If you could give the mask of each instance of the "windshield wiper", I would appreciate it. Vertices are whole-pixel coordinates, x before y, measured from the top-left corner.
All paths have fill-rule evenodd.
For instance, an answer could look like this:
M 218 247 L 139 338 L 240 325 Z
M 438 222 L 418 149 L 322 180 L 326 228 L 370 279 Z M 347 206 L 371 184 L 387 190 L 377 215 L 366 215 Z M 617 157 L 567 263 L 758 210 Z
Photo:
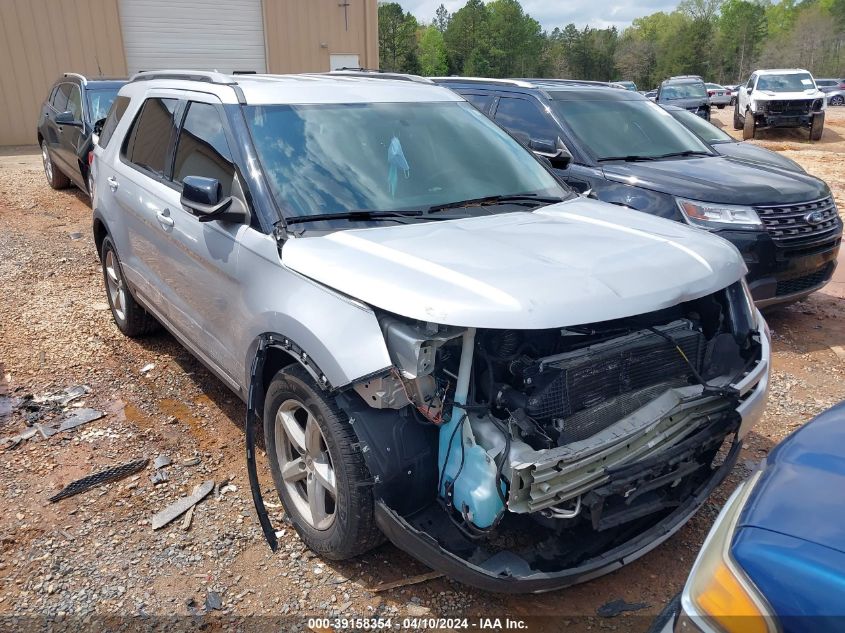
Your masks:
M 351 210 L 353 211 L 320 214 L 289 217 L 285 219 L 287 225 L 321 221 L 340 220 L 356 221 L 379 220 L 381 219 L 401 221 L 402 218 L 409 218 L 422 216 L 423 212 L 419 210 L 400 210 L 388 211 L 366 210 Z
M 688 156 L 705 155 L 710 156 L 712 153 L 700 150 L 686 150 L 679 152 L 674 152 L 651 156 L 630 155 L 626 156 L 620 156 L 604 157 L 597 159 L 597 162 L 623 161 L 627 162 L 648 161 L 655 161 L 667 158 Z
M 535 207 L 560 202 L 564 200 L 563 198 L 551 196 L 540 196 L 537 194 L 526 193 L 528 194 L 497 195 L 458 201 L 436 205 L 429 207 L 427 212 L 430 213 L 448 209 L 454 209 L 467 207 L 486 206 L 500 204 L 511 204 Z

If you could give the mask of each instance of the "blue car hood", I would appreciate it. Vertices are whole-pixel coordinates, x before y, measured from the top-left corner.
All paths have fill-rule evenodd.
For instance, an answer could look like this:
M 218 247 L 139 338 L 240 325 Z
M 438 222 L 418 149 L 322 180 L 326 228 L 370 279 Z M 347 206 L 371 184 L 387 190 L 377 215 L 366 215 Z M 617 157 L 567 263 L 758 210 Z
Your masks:
M 740 205 L 787 204 L 815 200 L 829 196 L 830 192 L 825 182 L 806 174 L 786 171 L 775 166 L 755 165 L 719 156 L 671 159 L 648 162 L 624 162 L 605 163 L 602 167 L 605 177 L 611 180 L 681 197 L 702 201 Z
M 756 527 L 787 535 L 845 553 L 845 403 L 841 403 L 811 421 L 788 437 L 770 453 L 765 470 L 757 484 L 740 518 L 739 527 Z

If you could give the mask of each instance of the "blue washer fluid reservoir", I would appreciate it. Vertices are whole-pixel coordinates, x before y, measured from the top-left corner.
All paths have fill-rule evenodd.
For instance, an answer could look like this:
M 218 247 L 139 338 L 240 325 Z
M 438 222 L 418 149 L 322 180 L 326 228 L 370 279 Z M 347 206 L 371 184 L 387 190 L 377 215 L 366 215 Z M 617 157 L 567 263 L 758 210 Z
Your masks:
M 449 422 L 442 425 L 439 432 L 439 470 L 441 474 L 438 494 L 459 511 L 477 528 L 487 528 L 492 526 L 505 507 L 496 489 L 497 481 L 497 470 L 495 462 L 485 450 L 476 444 L 467 413 L 459 406 L 466 403 L 473 354 L 475 329 L 470 329 L 463 336 L 463 345 L 454 404 Z M 448 495 L 451 490 L 451 500 Z

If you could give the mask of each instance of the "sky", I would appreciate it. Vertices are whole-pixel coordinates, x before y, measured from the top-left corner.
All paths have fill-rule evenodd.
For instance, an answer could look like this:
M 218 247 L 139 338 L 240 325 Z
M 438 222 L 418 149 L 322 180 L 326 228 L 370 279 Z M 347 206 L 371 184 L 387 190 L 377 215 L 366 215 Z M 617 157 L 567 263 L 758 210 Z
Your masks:
M 582 28 L 587 25 L 597 28 L 615 26 L 620 30 L 631 24 L 632 19 L 660 11 L 672 11 L 677 5 L 679 0 L 647 0 L 643 2 L 621 2 L 617 0 L 520 0 L 525 11 L 540 22 L 544 29 L 550 31 L 557 26 L 562 27 L 571 22 Z M 465 0 L 397 0 L 406 11 L 410 11 L 421 23 L 429 23 L 434 17 L 436 9 L 442 2 L 451 13 L 465 5 Z

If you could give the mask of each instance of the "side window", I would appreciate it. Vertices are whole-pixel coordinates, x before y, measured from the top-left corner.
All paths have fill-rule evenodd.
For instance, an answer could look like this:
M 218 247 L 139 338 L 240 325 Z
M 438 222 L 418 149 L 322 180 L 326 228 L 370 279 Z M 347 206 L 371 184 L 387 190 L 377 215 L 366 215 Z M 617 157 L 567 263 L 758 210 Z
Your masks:
M 753 88 L 755 83 L 756 77 L 755 75 L 752 75 L 749 79 L 746 86 L 748 88 Z
M 166 167 L 167 154 L 174 127 L 173 115 L 178 103 L 178 99 L 154 98 L 148 98 L 144 103 L 129 132 L 122 148 L 122 157 L 130 163 L 159 175 L 164 175 Z
M 483 113 L 489 116 L 491 106 L 494 100 L 494 96 L 485 94 L 480 94 L 464 93 L 462 95 L 466 100 Z
M 68 98 L 70 94 L 71 84 L 63 83 L 58 86 L 54 97 L 53 106 L 59 114 L 67 110 Z
M 74 84 L 66 84 L 70 86 L 70 90 L 66 110 L 69 110 L 73 115 L 75 121 L 82 121 L 82 105 L 80 88 Z
M 555 140 L 558 135 L 553 123 L 546 113 L 542 111 L 541 106 L 535 102 L 519 98 L 501 97 L 495 115 L 495 121 L 516 136 L 526 136 L 531 139 Z
M 106 148 L 119 122 L 131 101 L 128 97 L 118 96 L 113 103 L 108 113 L 98 140 L 99 147 Z
M 181 183 L 186 176 L 199 176 L 218 179 L 221 186 L 221 195 L 225 197 L 231 195 L 235 172 L 231 151 L 225 137 L 224 123 L 217 108 L 213 105 L 199 102 L 190 102 L 180 133 L 174 161 L 173 181 Z
M 50 94 L 48 98 L 48 103 L 55 108 L 55 105 L 57 100 L 57 96 L 59 92 L 59 86 L 54 86 L 51 90 Z

